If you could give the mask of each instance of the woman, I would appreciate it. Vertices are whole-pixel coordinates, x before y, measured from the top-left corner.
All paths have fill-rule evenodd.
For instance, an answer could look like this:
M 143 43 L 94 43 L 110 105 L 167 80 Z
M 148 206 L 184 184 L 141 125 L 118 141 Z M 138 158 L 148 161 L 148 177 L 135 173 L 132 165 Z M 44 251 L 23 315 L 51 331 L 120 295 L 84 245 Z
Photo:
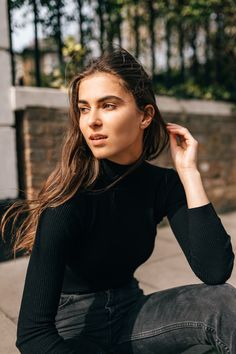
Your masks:
M 197 344 L 209 344 L 222 353 L 236 353 L 236 292 L 234 287 L 225 283 L 231 275 L 234 259 L 230 238 L 206 195 L 197 166 L 197 142 L 185 127 L 163 121 L 156 104 L 150 78 L 139 63 L 125 49 L 119 48 L 92 61 L 70 84 L 70 124 L 60 163 L 48 179 L 36 200 L 30 202 L 30 213 L 16 236 L 14 250 L 25 249 L 31 253 L 25 283 L 18 321 L 16 347 L 23 353 L 126 353 L 180 353 Z M 204 284 L 198 284 L 178 287 L 145 295 L 133 275 L 136 268 L 148 259 L 153 251 L 157 224 L 167 215 L 171 227 L 193 271 Z M 170 138 L 171 157 L 176 169 L 155 166 L 147 162 L 158 156 L 168 143 Z M 9 210 L 3 221 L 7 221 L 12 214 Z

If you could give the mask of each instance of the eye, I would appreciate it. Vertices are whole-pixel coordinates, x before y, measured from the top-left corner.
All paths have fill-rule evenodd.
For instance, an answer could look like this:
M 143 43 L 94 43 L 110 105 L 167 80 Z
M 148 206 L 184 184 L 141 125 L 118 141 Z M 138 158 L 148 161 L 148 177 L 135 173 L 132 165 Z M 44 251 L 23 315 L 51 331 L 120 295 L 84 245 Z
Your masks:
M 104 107 L 108 108 L 108 110 L 112 110 L 116 108 L 116 106 L 114 104 L 106 103 L 105 102 Z
M 79 111 L 82 113 L 85 113 L 85 110 L 89 108 L 86 107 L 79 107 Z

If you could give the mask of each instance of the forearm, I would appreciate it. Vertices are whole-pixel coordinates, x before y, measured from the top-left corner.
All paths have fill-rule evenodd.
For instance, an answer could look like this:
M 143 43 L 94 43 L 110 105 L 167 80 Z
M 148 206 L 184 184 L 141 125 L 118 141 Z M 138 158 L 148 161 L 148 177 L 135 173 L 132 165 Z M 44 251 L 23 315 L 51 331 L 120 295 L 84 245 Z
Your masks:
M 207 204 L 210 202 L 207 196 L 203 185 L 202 180 L 200 173 L 197 169 L 188 169 L 181 171 L 177 171 L 181 180 L 182 183 L 185 190 L 187 201 L 188 208 L 192 208 L 202 206 Z
M 187 201 L 187 205 L 188 209 L 186 211 L 182 210 L 183 216 L 180 211 L 172 218 L 171 223 L 172 227 L 175 231 L 176 236 L 182 246 L 192 268 L 197 276 L 203 281 L 210 284 L 215 284 L 224 282 L 231 274 L 234 256 L 232 251 L 232 247 L 229 236 L 223 226 L 213 206 L 209 200 L 204 189 L 200 173 L 197 169 L 188 169 L 190 170 L 177 171 L 184 188 Z M 188 226 L 183 230 L 184 220 L 187 216 L 188 220 Z

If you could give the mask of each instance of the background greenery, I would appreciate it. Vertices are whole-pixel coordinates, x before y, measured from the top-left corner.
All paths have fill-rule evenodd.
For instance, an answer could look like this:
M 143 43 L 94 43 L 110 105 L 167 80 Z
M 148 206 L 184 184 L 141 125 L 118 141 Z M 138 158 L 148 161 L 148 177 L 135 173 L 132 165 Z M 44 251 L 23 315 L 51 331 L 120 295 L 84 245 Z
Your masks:
M 160 0 L 156 1 L 148 0 L 48 0 L 9 0 L 9 15 L 12 33 L 18 26 L 24 26 L 25 20 L 20 24 L 14 20 L 14 11 L 18 8 L 24 7 L 26 12 L 32 12 L 35 33 L 34 52 L 35 69 L 32 75 L 32 85 L 52 87 L 60 87 L 65 86 L 65 76 L 67 81 L 94 55 L 93 49 L 96 45 L 100 53 L 105 49 L 112 50 L 116 44 L 122 45 L 141 61 L 144 57 L 149 59 L 149 64 L 146 68 L 152 76 L 156 94 L 165 94 L 177 97 L 190 97 L 231 101 L 236 101 L 236 82 L 235 78 L 236 66 L 236 0 Z M 38 38 L 38 29 L 40 25 L 43 30 L 45 37 L 54 41 L 59 61 L 58 67 L 49 75 L 40 72 L 40 48 Z M 78 29 L 78 39 L 63 36 L 63 28 L 74 23 Z M 159 58 L 164 52 L 164 65 L 160 65 Z M 66 10 L 73 4 L 75 10 L 70 14 Z M 160 52 L 161 42 L 165 48 Z

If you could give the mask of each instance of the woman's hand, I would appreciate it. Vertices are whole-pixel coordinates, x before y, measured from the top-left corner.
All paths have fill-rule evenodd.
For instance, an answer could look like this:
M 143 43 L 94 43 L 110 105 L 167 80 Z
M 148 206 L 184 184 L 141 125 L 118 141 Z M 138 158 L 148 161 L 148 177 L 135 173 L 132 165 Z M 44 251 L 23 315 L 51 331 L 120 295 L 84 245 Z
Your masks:
M 188 129 L 180 125 L 172 123 L 167 123 L 166 127 L 170 137 L 170 142 L 171 154 L 175 167 L 178 172 L 180 171 L 193 170 L 197 170 L 197 153 L 198 141 L 193 138 Z M 180 140 L 178 143 L 176 139 Z

